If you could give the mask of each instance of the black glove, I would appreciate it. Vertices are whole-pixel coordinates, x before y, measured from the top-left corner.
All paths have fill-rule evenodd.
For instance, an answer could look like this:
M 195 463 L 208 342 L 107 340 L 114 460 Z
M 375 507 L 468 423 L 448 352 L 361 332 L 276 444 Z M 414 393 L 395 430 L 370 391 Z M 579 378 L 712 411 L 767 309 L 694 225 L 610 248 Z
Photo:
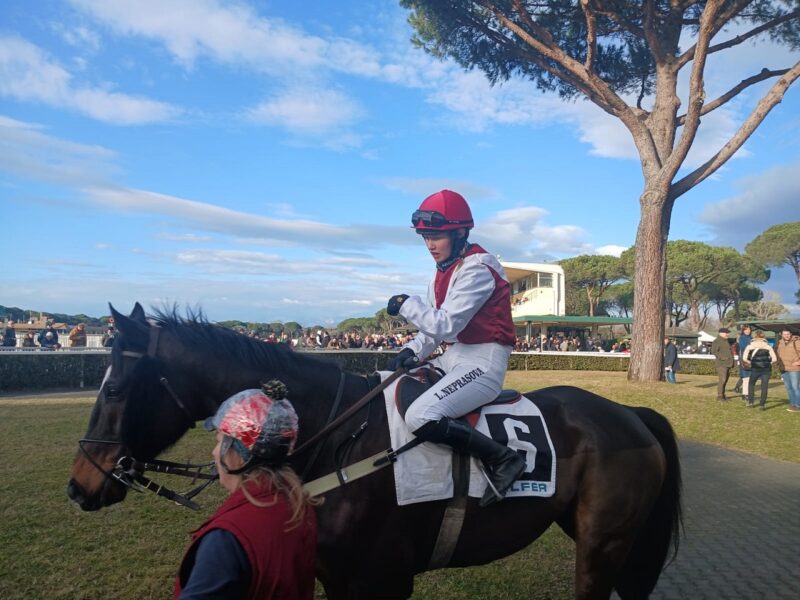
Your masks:
M 388 370 L 395 371 L 400 368 L 414 368 L 419 362 L 419 360 L 410 348 L 404 348 L 395 356 L 388 361 L 387 366 Z
M 393 296 L 389 299 L 387 307 L 387 311 L 390 316 L 396 316 L 399 314 L 400 308 L 403 303 L 409 296 L 406 294 L 402 294 Z

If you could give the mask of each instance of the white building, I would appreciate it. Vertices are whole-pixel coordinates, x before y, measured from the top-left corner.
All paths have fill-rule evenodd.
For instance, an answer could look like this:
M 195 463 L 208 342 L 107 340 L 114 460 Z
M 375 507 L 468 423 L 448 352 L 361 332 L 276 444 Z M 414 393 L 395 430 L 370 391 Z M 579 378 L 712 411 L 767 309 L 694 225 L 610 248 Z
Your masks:
M 512 318 L 528 315 L 542 315 L 565 316 L 565 282 L 563 268 L 557 264 L 508 262 L 500 261 L 511 285 Z

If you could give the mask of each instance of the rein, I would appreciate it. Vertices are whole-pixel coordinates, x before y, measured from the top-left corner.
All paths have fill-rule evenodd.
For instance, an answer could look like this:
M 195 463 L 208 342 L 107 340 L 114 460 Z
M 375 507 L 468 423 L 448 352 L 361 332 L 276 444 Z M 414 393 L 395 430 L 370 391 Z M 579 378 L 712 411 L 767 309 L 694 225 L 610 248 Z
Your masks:
M 298 447 L 294 449 L 290 456 L 301 453 L 326 436 L 332 431 L 337 428 L 373 399 L 394 381 L 402 375 L 406 373 L 407 369 L 400 367 L 385 380 L 379 384 L 349 408 L 337 418 L 328 424 Z
M 78 441 L 80 450 L 90 463 L 105 475 L 108 479 L 116 481 L 128 488 L 140 492 L 147 490 L 176 503 L 197 511 L 201 507 L 191 500 L 218 478 L 213 463 L 196 464 L 192 463 L 177 463 L 169 461 L 155 460 L 147 462 L 140 462 L 129 456 L 120 457 L 112 471 L 108 471 L 98 464 L 86 449 L 84 444 L 93 444 L 122 445 L 120 441 L 83 438 Z M 142 473 L 150 471 L 180 476 L 191 477 L 194 483 L 197 479 L 207 481 L 190 490 L 181 494 L 155 482 Z M 209 468 L 208 474 L 202 471 Z
M 398 456 L 423 442 L 422 438 L 415 438 L 397 450 L 390 448 L 350 465 L 346 467 L 338 466 L 336 471 L 304 484 L 304 490 L 311 496 L 317 496 L 382 469 L 396 461 Z M 365 395 L 337 418 L 331 421 L 336 412 L 341 396 L 344 378 L 342 378 L 334 405 L 329 416 L 327 425 L 292 452 L 290 456 L 300 453 L 326 437 L 332 431 L 338 427 L 367 404 L 399 377 L 407 373 L 408 369 L 401 367 Z M 304 478 L 324 444 L 318 444 L 307 467 L 304 472 Z M 348 440 L 353 440 L 364 431 L 365 424 Z

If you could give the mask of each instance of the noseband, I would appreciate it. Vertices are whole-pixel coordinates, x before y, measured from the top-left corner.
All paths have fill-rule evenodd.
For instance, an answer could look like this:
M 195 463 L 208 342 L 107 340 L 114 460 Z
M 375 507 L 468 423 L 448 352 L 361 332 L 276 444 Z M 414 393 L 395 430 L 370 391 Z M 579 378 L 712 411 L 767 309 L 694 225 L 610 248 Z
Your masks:
M 109 480 L 118 482 L 127 488 L 140 492 L 147 490 L 196 511 L 201 507 L 191 500 L 218 478 L 214 463 L 177 463 L 169 461 L 155 460 L 145 462 L 136 460 L 133 456 L 121 456 L 110 472 L 97 462 L 86 449 L 85 444 L 115 445 L 123 447 L 122 440 L 108 440 L 83 438 L 78 441 L 79 448 L 84 457 Z M 169 489 L 153 481 L 143 474 L 148 471 L 187 477 L 191 477 L 193 483 L 198 480 L 206 480 L 204 483 L 182 494 Z M 195 420 L 189 412 L 186 406 L 170 385 L 166 377 L 161 376 L 158 382 L 187 417 L 191 428 L 195 427 Z M 156 358 L 161 327 L 150 326 L 150 337 L 146 356 Z M 139 359 L 145 357 L 144 353 L 124 350 L 122 356 Z M 103 394 L 112 403 L 117 397 L 116 389 L 112 388 Z M 104 388 L 109 387 L 104 382 Z

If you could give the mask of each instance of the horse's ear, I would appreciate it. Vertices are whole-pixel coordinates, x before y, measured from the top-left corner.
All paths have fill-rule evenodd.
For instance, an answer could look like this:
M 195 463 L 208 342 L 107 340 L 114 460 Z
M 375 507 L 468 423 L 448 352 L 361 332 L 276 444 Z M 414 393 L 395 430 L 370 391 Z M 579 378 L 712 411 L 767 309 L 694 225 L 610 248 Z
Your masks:
M 130 315 L 131 320 L 132 319 L 143 323 L 147 323 L 145 312 L 141 304 L 137 301 Z
M 137 308 L 135 307 L 130 317 L 124 315 L 115 310 L 113 306 L 109 304 L 114 323 L 121 336 L 129 340 L 132 345 L 140 347 L 146 347 L 149 341 L 149 325 L 145 319 L 139 320 L 137 316 Z M 145 315 L 140 305 L 136 305 L 143 315 Z

